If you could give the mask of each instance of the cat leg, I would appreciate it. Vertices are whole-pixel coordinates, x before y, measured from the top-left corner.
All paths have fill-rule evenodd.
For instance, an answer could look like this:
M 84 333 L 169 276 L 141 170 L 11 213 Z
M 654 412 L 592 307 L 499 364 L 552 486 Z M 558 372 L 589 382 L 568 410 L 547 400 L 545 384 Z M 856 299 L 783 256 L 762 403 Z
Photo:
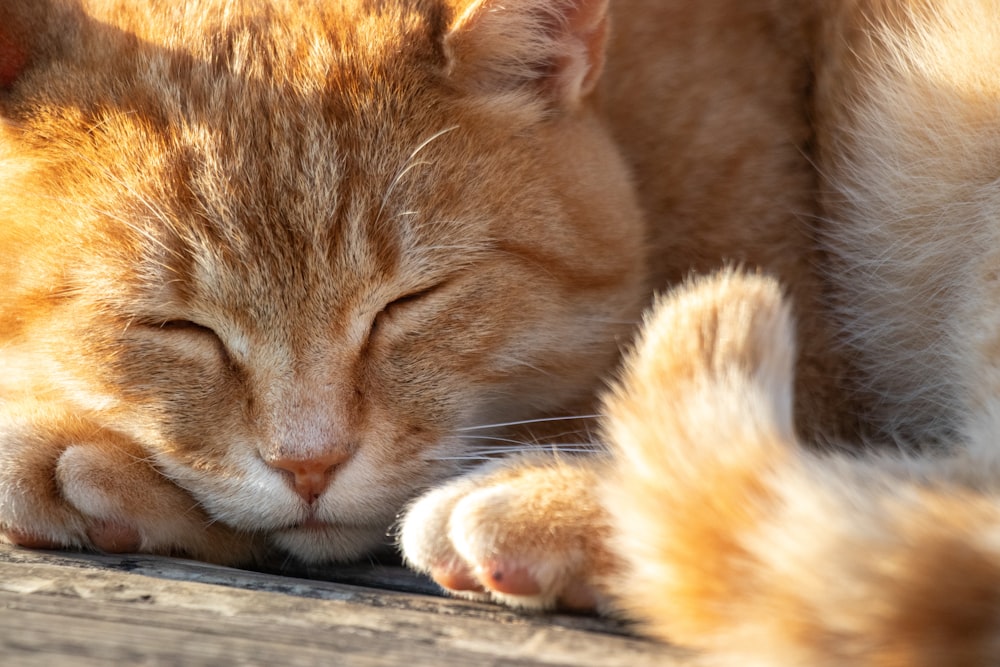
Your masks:
M 656 637 L 712 652 L 712 664 L 784 666 L 991 665 L 1000 663 L 1000 484 L 995 469 L 958 455 L 952 458 L 820 455 L 799 446 L 791 426 L 791 398 L 794 338 L 789 314 L 776 283 L 759 277 L 727 273 L 697 281 L 658 303 L 617 388 L 605 401 L 606 435 L 616 467 L 605 479 L 603 496 L 614 526 L 609 543 L 623 562 L 615 584 L 616 605 Z
M 572 598 L 602 607 L 618 586 L 619 567 L 629 556 L 608 543 L 611 527 L 609 513 L 624 521 L 601 492 L 602 485 L 620 463 L 602 456 L 563 458 L 536 456 L 499 462 L 428 493 L 404 515 L 401 544 L 409 563 L 437 580 L 444 588 L 523 607 L 549 607 Z M 697 419 L 697 426 L 711 430 L 717 423 L 720 400 L 733 411 L 731 422 L 753 433 L 758 418 L 775 430 L 762 435 L 793 443 L 791 378 L 794 355 L 793 339 L 773 338 L 788 317 L 775 284 L 727 272 L 706 287 L 682 289 L 664 303 L 659 317 L 648 324 L 645 345 L 653 349 L 627 380 L 633 392 L 610 397 L 613 418 L 632 405 L 644 382 L 660 382 L 680 393 L 649 406 L 645 424 L 654 438 L 685 437 L 657 429 L 663 419 L 676 426 Z M 722 392 L 715 396 L 714 372 L 739 380 L 742 367 L 763 388 L 755 393 L 739 390 L 737 398 L 759 402 L 748 406 Z M 677 354 L 658 356 L 658 350 L 672 347 Z M 760 355 L 775 343 L 781 347 L 773 354 Z M 671 515 L 654 512 L 659 520 L 667 521 Z M 628 457 L 627 449 L 618 449 L 619 456 Z M 624 436 L 612 428 L 611 437 Z
M 141 447 L 129 439 L 80 418 L 61 413 L 60 409 L 24 401 L 7 405 L 0 417 L 0 535 L 12 543 L 28 547 L 91 549 L 110 553 L 135 552 L 182 555 L 215 562 L 234 563 L 253 560 L 261 549 L 256 539 L 212 522 L 192 498 L 157 471 Z
M 400 540 L 408 564 L 428 574 L 452 594 L 474 599 L 492 599 L 515 607 L 589 609 L 605 607 L 604 579 L 615 568 L 604 543 L 608 528 L 605 514 L 595 493 L 606 461 L 597 457 L 564 457 L 529 455 L 491 464 L 428 493 L 411 506 L 403 518 Z

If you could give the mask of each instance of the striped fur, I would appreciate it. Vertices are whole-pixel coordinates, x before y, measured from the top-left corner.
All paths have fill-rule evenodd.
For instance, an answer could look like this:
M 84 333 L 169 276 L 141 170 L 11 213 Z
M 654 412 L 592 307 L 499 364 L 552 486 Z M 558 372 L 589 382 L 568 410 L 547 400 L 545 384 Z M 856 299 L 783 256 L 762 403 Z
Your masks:
M 596 608 L 626 614 L 655 636 L 704 650 L 719 663 L 738 665 L 990 665 L 999 659 L 1000 576 L 996 541 L 1000 372 L 997 214 L 1000 210 L 1000 11 L 993 0 L 273 0 L 6 0 L 0 14 L 0 534 L 18 544 L 183 554 L 221 562 L 249 562 L 273 548 L 307 561 L 350 559 L 382 547 L 400 509 L 399 542 L 408 560 L 457 594 L 524 607 Z M 646 304 L 652 307 L 618 376 L 611 374 Z

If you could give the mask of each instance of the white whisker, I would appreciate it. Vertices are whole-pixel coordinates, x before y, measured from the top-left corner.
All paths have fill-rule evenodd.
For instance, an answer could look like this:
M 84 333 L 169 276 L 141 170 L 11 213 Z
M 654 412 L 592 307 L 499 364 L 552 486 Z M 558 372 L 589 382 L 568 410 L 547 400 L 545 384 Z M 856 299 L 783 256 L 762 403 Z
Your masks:
M 600 419 L 603 415 L 593 414 L 588 415 L 540 418 L 482 425 L 457 428 L 455 432 L 463 432 L 527 425 L 531 424 L 590 419 Z
M 424 166 L 433 163 L 426 161 L 415 162 L 416 157 L 431 143 L 442 136 L 458 128 L 460 126 L 454 125 L 439 131 L 422 142 L 410 153 L 403 166 L 397 173 L 383 194 L 379 208 L 375 218 L 376 222 L 382 220 L 382 215 L 392 194 L 402 180 L 410 171 L 419 166 Z
M 565 453 L 587 453 L 603 451 L 603 447 L 599 446 L 560 446 L 540 445 L 517 448 L 494 448 L 496 449 L 471 450 L 468 454 L 443 457 L 436 460 L 441 460 L 454 458 L 483 457 L 491 458 L 500 455 L 504 455 L 520 453 L 548 452 Z
M 462 455 L 458 454 L 449 456 L 433 457 L 428 460 L 437 461 L 491 461 L 504 458 L 511 455 L 520 454 L 546 453 L 551 454 L 597 454 L 606 451 L 601 447 L 547 447 L 541 446 L 518 449 L 505 449 L 477 451 Z
M 473 440 L 480 440 L 492 442 L 501 442 L 513 444 L 520 446 L 532 446 L 532 443 L 514 439 L 508 438 L 490 436 L 480 435 L 459 435 L 455 436 L 464 442 L 467 442 Z

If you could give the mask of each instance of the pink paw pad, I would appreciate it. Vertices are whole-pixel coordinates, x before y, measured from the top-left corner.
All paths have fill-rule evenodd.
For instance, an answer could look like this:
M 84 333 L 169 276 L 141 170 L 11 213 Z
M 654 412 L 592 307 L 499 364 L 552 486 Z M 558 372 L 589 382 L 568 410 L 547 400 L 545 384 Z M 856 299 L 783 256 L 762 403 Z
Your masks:
M 484 588 L 479 581 L 463 570 L 441 567 L 432 569 L 430 575 L 434 581 L 447 590 L 456 591 L 485 592 Z
M 104 521 L 88 529 L 88 536 L 96 549 L 109 553 L 120 553 L 135 552 L 139 550 L 141 543 L 141 538 L 137 530 L 133 528 L 120 523 L 109 521 Z
M 477 568 L 477 574 L 480 580 L 486 588 L 501 593 L 518 596 L 538 596 L 541 592 L 541 586 L 537 581 L 525 568 L 514 566 L 501 562 L 494 562 L 485 564 Z
M 59 549 L 64 546 L 52 540 L 27 532 L 16 530 L 6 530 L 4 533 L 8 540 L 15 545 L 32 549 Z

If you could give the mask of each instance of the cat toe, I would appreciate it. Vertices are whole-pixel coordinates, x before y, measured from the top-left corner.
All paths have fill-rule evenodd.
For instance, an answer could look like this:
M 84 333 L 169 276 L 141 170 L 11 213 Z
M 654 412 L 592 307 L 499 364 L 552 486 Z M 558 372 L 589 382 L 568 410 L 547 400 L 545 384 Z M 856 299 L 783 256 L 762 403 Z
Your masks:
M 448 527 L 455 503 L 473 488 L 466 479 L 459 479 L 429 492 L 410 505 L 401 519 L 398 539 L 401 550 L 409 566 L 428 575 L 444 588 L 450 591 L 482 591 L 482 586 L 474 575 L 473 570 L 456 551 L 448 535 Z
M 532 570 L 541 572 L 559 570 L 566 564 L 539 561 L 534 568 L 501 562 L 494 562 L 477 569 L 480 580 L 496 601 L 515 607 L 527 609 L 556 609 L 573 612 L 593 612 L 603 607 L 603 599 L 597 589 L 584 581 L 575 579 L 573 574 L 567 573 L 556 581 L 551 581 L 544 586 Z
M 512 607 L 530 610 L 543 610 L 563 607 L 563 595 L 568 589 L 576 571 L 575 563 L 567 563 L 560 556 L 536 552 L 529 555 L 526 550 L 520 553 L 498 553 L 494 558 L 486 559 L 480 564 L 473 567 L 476 578 L 493 601 Z
M 528 568 L 504 561 L 493 561 L 476 568 L 480 580 L 486 588 L 494 592 L 507 595 L 536 597 L 542 593 L 542 588 L 537 579 Z
M 88 546 L 105 553 L 128 553 L 140 551 L 142 540 L 140 534 L 136 529 L 119 522 L 109 521 L 99 521 L 85 530 L 89 542 Z M 13 545 L 31 549 L 57 550 L 78 548 L 81 546 L 78 540 L 67 538 L 63 539 L 48 537 L 30 530 L 8 529 L 0 532 L 0 536 Z
M 138 530 L 121 522 L 113 521 L 99 521 L 87 530 L 88 537 L 96 549 L 108 553 L 132 553 L 140 551 L 142 543 L 142 539 Z
M 596 583 L 610 565 L 603 544 L 603 524 L 599 510 L 587 494 L 595 484 L 591 468 L 536 458 L 500 463 L 435 489 L 413 504 L 403 518 L 400 543 L 409 565 L 428 574 L 449 593 L 472 599 L 487 599 L 513 607 L 528 609 L 558 608 L 584 611 L 601 607 L 602 598 Z
M 59 549 L 64 547 L 65 545 L 53 539 L 44 537 L 32 532 L 13 529 L 7 529 L 0 534 L 2 536 L 13 545 L 31 549 Z
M 496 559 L 474 568 L 481 589 L 488 591 L 494 600 L 511 606 L 528 609 L 541 609 L 556 608 L 568 611 L 589 612 L 602 607 L 603 599 L 598 590 L 586 581 L 576 562 L 568 562 L 542 553 L 529 566 L 515 560 Z
M 442 566 L 430 568 L 429 576 L 439 585 L 450 592 L 486 593 L 486 589 L 477 577 L 472 574 L 466 567 L 460 565 L 448 567 Z

